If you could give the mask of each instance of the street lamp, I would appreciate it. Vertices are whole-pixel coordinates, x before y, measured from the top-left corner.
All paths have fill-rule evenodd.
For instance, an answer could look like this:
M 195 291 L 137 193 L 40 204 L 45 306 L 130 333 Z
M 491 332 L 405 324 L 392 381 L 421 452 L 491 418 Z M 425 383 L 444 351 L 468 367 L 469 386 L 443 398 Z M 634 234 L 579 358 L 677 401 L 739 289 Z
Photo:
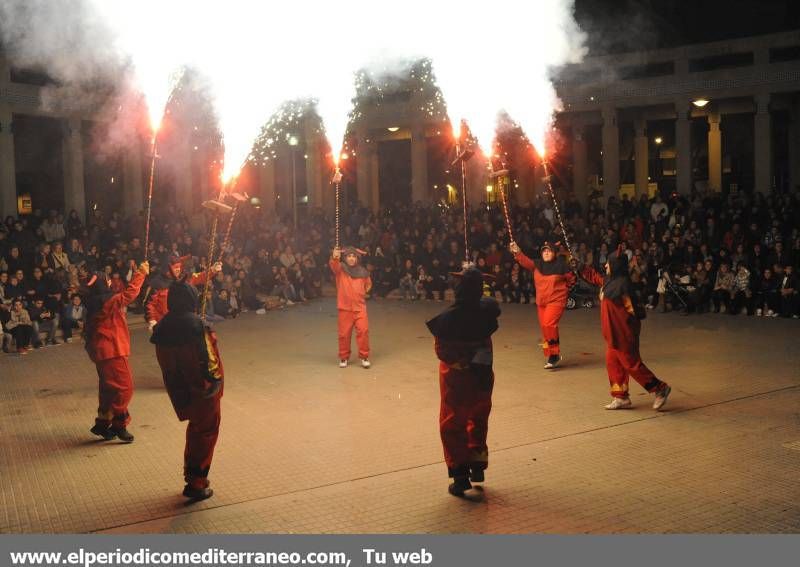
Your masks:
M 291 135 L 288 139 L 288 142 L 291 148 L 292 164 L 292 203 L 293 225 L 296 231 L 297 227 L 297 205 L 296 182 L 296 151 L 299 141 L 295 135 Z

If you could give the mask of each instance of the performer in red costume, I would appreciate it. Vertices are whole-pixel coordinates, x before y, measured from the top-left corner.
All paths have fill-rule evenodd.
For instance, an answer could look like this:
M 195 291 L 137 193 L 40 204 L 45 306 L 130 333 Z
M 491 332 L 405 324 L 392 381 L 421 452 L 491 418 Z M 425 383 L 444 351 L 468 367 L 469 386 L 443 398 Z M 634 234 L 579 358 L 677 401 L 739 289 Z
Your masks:
M 535 298 L 545 358 L 545 369 L 555 369 L 562 360 L 560 349 L 560 340 L 558 324 L 566 306 L 570 287 L 575 284 L 576 278 L 565 258 L 561 256 L 557 256 L 554 249 L 548 242 L 541 247 L 541 260 L 533 260 L 524 254 L 516 243 L 512 241 L 510 248 L 517 262 L 524 268 L 532 272 L 535 286 Z
M 168 313 L 154 328 L 151 342 L 156 345 L 156 353 L 166 389 L 178 418 L 182 421 L 188 420 L 184 457 L 184 475 L 186 484 L 182 494 L 193 500 L 200 500 L 212 497 L 213 491 L 209 486 L 208 476 L 219 431 L 221 416 L 220 404 L 224 376 L 215 333 L 205 325 L 196 313 L 198 302 L 198 292 L 191 284 L 180 281 L 170 284 L 168 296 Z
M 587 266 L 582 269 L 581 276 L 593 285 L 600 286 L 602 334 L 607 344 L 606 356 L 607 370 L 611 387 L 612 401 L 604 407 L 609 410 L 627 409 L 632 406 L 628 390 L 629 375 L 647 391 L 655 394 L 653 409 L 660 410 L 666 402 L 671 392 L 671 387 L 666 383 L 658 379 L 642 361 L 639 350 L 640 320 L 644 318 L 646 312 L 632 287 L 629 274 L 628 257 L 624 252 L 618 250 L 610 255 L 605 267 L 606 276 L 602 275 L 592 268 Z
M 128 362 L 130 351 L 130 336 L 126 318 L 126 307 L 138 296 L 145 278 L 149 271 L 149 263 L 143 262 L 124 291 L 116 294 L 111 292 L 111 281 L 105 273 L 94 274 L 87 283 L 87 320 L 84 332 L 86 341 L 85 348 L 91 360 L 95 363 L 99 379 L 99 400 L 98 415 L 90 431 L 106 440 L 117 438 L 126 443 L 133 443 L 134 437 L 126 430 L 130 420 L 128 406 L 133 394 L 133 380 Z
M 346 247 L 343 252 L 339 247 L 334 249 L 329 265 L 335 276 L 337 292 L 339 356 L 339 368 L 346 368 L 351 354 L 351 342 L 352 332 L 355 327 L 358 353 L 363 368 L 368 369 L 371 365 L 369 358 L 370 353 L 369 338 L 369 328 L 366 304 L 366 294 L 370 291 L 372 284 L 369 273 L 359 262 L 360 251 L 352 247 Z M 343 253 L 345 262 L 340 262 Z
M 175 254 L 171 253 L 166 255 L 160 264 L 163 268 L 161 272 L 150 278 L 149 284 L 150 292 L 146 304 L 146 319 L 151 332 L 156 324 L 165 316 L 168 310 L 168 290 L 171 283 L 180 279 L 183 271 L 183 264 L 192 257 L 188 255 L 180 257 Z M 222 268 L 221 263 L 217 262 L 208 270 L 190 275 L 186 280 L 190 284 L 196 286 L 204 285 L 207 277 L 212 274 L 218 273 Z
M 499 305 L 493 297 L 483 297 L 483 275 L 476 268 L 468 268 L 456 275 L 455 304 L 426 323 L 435 338 L 435 352 L 440 361 L 439 376 L 441 400 L 440 411 L 440 433 L 449 476 L 454 479 L 448 490 L 452 495 L 461 496 L 472 487 L 471 482 L 483 482 L 488 460 L 487 434 L 494 378 L 492 366 L 493 353 L 491 335 L 498 329 Z

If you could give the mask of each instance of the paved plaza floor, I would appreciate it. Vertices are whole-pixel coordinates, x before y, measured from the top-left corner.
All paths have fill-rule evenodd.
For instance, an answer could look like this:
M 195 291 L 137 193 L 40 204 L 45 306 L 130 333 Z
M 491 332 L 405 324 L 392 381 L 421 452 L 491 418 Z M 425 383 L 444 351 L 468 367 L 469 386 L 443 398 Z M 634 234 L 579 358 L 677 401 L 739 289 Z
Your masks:
M 652 314 L 644 323 L 642 349 L 645 362 L 674 388 L 664 412 L 651 410 L 652 398 L 632 383 L 634 409 L 614 412 L 602 410 L 609 397 L 598 309 L 568 312 L 562 322 L 565 365 L 554 372 L 543 371 L 534 308 L 520 305 L 505 306 L 495 344 L 496 382 L 489 437 L 491 460 L 484 488 L 465 499 L 450 497 L 437 426 L 438 402 L 437 364 L 424 321 L 444 306 L 438 303 L 372 302 L 370 307 L 373 369 L 337 368 L 335 303 L 330 298 L 262 316 L 251 314 L 217 325 L 226 374 L 221 435 L 210 477 L 216 493 L 212 499 L 188 506 L 180 495 L 185 424 L 177 422 L 165 392 L 146 329 L 134 328 L 132 364 L 137 388 L 131 406 L 136 443 L 99 442 L 89 432 L 96 406 L 97 377 L 80 343 L 53 347 L 24 356 L 0 356 L 0 532 L 451 533 L 800 532 L 800 322 L 739 316 Z

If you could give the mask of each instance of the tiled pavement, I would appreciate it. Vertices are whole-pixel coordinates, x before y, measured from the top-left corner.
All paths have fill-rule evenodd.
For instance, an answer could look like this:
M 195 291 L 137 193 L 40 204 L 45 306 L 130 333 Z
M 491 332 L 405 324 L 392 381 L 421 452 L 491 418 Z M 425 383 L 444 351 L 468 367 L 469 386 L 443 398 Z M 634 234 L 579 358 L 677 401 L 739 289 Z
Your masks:
M 632 385 L 635 409 L 616 413 L 601 410 L 608 396 L 597 310 L 569 312 L 562 325 L 566 365 L 554 373 L 542 371 L 533 309 L 529 306 L 506 306 L 495 342 L 496 388 L 490 430 L 491 465 L 484 490 L 463 501 L 449 496 L 437 430 L 438 390 L 432 344 L 422 322 L 443 304 L 371 303 L 373 370 L 336 368 L 335 305 L 327 300 L 261 316 L 249 315 L 217 326 L 227 377 L 221 437 L 211 476 L 216 495 L 208 501 L 187 507 L 180 495 L 183 430 L 170 408 L 144 328 L 134 330 L 132 363 L 138 388 L 131 406 L 135 444 L 97 443 L 88 432 L 96 403 L 96 376 L 80 344 L 51 347 L 24 357 L 0 357 L 0 532 L 488 532 L 512 533 L 705 532 L 800 532 L 800 321 L 706 315 L 696 318 L 654 314 L 644 324 L 643 351 L 646 362 L 675 388 L 665 413 L 650 410 L 651 398 Z

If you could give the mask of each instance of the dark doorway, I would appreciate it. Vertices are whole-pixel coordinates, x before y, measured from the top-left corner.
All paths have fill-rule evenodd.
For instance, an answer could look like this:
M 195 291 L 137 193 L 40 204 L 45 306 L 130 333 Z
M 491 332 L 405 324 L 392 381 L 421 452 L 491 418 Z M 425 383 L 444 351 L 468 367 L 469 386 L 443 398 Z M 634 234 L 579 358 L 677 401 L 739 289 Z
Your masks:
M 397 203 L 407 204 L 411 202 L 411 141 L 407 140 L 401 140 L 383 141 L 378 143 L 379 175 L 380 203 L 390 206 Z
M 60 121 L 51 118 L 16 114 L 13 118 L 13 125 L 16 171 L 17 195 L 30 194 L 33 209 L 64 211 L 63 151 L 62 146 L 63 133 Z

